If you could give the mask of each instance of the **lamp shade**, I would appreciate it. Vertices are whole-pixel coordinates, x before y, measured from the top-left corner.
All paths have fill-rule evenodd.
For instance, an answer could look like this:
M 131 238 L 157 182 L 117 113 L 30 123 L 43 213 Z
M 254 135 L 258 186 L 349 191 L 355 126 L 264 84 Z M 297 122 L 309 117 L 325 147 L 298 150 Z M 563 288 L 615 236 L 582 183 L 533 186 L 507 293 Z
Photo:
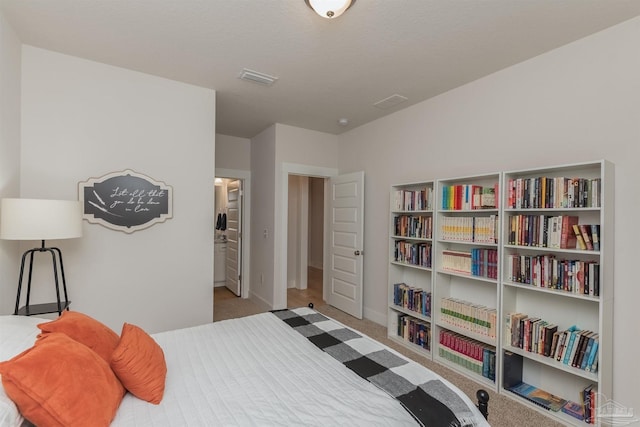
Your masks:
M 80 201 L 12 198 L 1 199 L 0 206 L 0 239 L 11 240 L 44 240 L 78 238 L 82 236 L 82 210 Z

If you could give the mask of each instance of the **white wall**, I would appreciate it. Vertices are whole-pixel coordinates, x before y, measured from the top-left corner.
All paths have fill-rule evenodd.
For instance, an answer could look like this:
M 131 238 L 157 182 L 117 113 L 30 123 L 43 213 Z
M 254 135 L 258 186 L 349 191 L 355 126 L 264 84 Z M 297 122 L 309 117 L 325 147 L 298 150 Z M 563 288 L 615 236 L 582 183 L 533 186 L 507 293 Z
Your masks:
M 286 307 L 286 282 L 289 260 L 280 254 L 287 254 L 288 194 L 288 178 L 289 174 L 308 176 L 332 176 L 337 174 L 338 148 L 338 138 L 334 135 L 294 127 L 280 124 L 276 124 L 276 167 L 275 186 L 276 190 L 275 199 L 275 238 L 274 245 L 276 256 L 274 275 L 275 290 L 273 307 L 277 309 Z
M 388 200 L 390 186 L 395 183 L 470 175 L 481 173 L 594 160 L 605 158 L 615 163 L 615 237 L 614 396 L 608 396 L 626 407 L 640 409 L 640 395 L 637 391 L 637 356 L 640 351 L 640 335 L 636 313 L 640 296 L 637 275 L 637 219 L 640 206 L 636 197 L 640 174 L 638 163 L 640 156 L 640 56 L 638 48 L 640 37 L 640 17 L 504 70 L 344 134 L 340 138 L 339 171 L 364 169 L 366 178 L 365 259 L 364 305 L 366 318 L 376 319 L 385 314 L 388 247 Z
M 276 257 L 274 250 L 275 185 L 276 166 L 275 162 L 276 140 L 276 129 L 275 125 L 265 130 L 251 140 L 252 197 L 251 222 L 252 237 L 251 242 L 251 297 L 262 303 L 268 308 L 273 308 L 274 294 L 274 265 Z
M 20 108 L 21 104 L 20 93 L 21 71 L 21 43 L 11 26 L 0 12 L 0 198 L 18 197 L 20 188 Z M 0 314 L 13 313 L 17 285 L 20 257 L 19 253 L 18 242 L 0 240 Z
M 286 307 L 287 260 L 283 255 L 287 253 L 288 176 L 289 172 L 310 176 L 323 176 L 337 173 L 338 138 L 334 135 L 279 124 L 275 124 L 251 139 L 252 195 L 252 217 L 251 224 L 253 236 L 251 245 L 251 256 L 252 294 L 267 307 L 275 309 Z
M 73 309 L 94 316 L 119 332 L 123 322 L 134 323 L 152 332 L 210 322 L 213 314 L 213 186 L 215 158 L 215 91 L 31 47 L 24 45 L 22 69 L 22 148 L 21 193 L 22 197 L 77 199 L 77 182 L 128 168 L 173 186 L 173 218 L 144 230 L 129 234 L 84 222 L 82 239 L 56 242 L 65 256 L 65 269 Z
M 308 240 L 309 246 L 308 248 L 309 266 L 320 269 L 323 269 L 323 258 L 324 208 L 324 179 L 318 178 L 309 178 L 309 233 Z
M 244 138 L 225 135 L 220 134 L 216 134 L 215 160 L 216 164 L 216 168 L 220 169 L 247 170 L 251 170 L 251 140 Z

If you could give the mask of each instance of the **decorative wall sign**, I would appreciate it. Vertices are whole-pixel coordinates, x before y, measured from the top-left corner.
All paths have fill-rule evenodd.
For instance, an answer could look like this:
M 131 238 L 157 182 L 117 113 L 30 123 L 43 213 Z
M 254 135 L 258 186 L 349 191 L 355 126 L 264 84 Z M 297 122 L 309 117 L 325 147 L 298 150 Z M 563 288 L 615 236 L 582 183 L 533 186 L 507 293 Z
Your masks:
M 98 178 L 92 178 L 78 184 L 79 190 L 79 199 L 82 203 L 84 219 L 91 223 L 96 223 L 111 229 L 132 233 L 149 227 L 172 217 L 172 188 L 145 175 L 128 170 L 113 172 Z

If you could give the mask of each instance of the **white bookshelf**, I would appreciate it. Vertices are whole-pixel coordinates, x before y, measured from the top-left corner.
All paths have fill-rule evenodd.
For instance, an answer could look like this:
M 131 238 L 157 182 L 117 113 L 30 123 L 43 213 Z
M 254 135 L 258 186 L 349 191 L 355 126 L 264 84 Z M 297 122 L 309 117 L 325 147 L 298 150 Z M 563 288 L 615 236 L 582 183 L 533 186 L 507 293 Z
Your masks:
M 387 323 L 388 337 L 394 341 L 430 359 L 432 342 L 431 327 L 431 298 L 426 298 L 426 293 L 431 293 L 432 270 L 430 252 L 433 244 L 432 233 L 433 221 L 434 185 L 431 181 L 395 185 L 391 188 L 390 197 L 389 236 L 388 319 Z M 414 290 L 413 295 L 421 294 L 421 304 L 406 304 L 394 301 L 395 285 L 402 284 Z M 399 324 L 403 318 L 408 322 L 403 331 L 399 331 Z M 422 336 L 420 340 L 412 339 L 418 343 L 410 341 L 408 335 L 414 336 L 418 334 Z M 409 326 L 412 322 L 411 331 L 409 333 Z
M 434 236 L 433 313 L 434 320 L 433 335 L 433 360 L 481 383 L 484 388 L 497 390 L 496 382 L 497 368 L 489 370 L 490 365 L 497 365 L 497 339 L 500 320 L 498 312 L 499 293 L 498 278 L 500 271 L 499 245 L 496 240 L 499 235 L 499 195 L 500 173 L 437 180 L 436 232 Z M 474 201 L 474 192 L 477 187 L 495 191 L 493 206 L 482 205 L 482 196 L 476 196 Z M 469 343 L 476 351 L 475 355 L 455 347 L 452 343 Z M 486 359 L 488 353 L 492 360 Z M 484 352 L 485 347 L 490 353 Z
M 500 285 L 501 302 L 500 311 L 504 324 L 502 338 L 498 346 L 500 350 L 499 365 L 503 365 L 505 351 L 521 355 L 523 364 L 522 381 L 565 399 L 580 403 L 580 391 L 593 384 L 601 395 L 612 396 L 612 333 L 613 273 L 611 252 L 613 248 L 613 165 L 607 160 L 550 167 L 504 172 L 501 197 L 503 201 L 501 245 L 502 257 L 502 271 Z M 596 372 L 574 367 L 568 363 L 515 346 L 507 324 L 510 313 L 519 312 L 557 326 L 560 331 L 576 325 L 577 329 L 597 332 L 599 341 L 598 364 Z M 578 217 L 578 224 L 599 224 L 599 250 L 584 250 L 574 246 L 557 248 L 557 241 L 551 240 L 549 226 L 545 244 L 540 224 L 553 224 L 549 217 Z M 551 184 L 556 191 L 562 183 L 577 178 L 584 179 L 585 202 L 567 206 L 569 195 L 563 194 L 551 204 L 548 189 Z M 499 374 L 500 392 L 566 424 L 583 426 L 588 424 L 560 411 L 556 412 L 543 409 L 504 388 L 505 373 Z M 516 186 L 522 192 L 526 181 L 529 194 L 538 193 L 521 203 L 515 201 Z M 553 269 L 554 263 L 568 266 L 557 281 L 545 272 L 563 270 Z M 585 286 L 584 281 L 595 279 L 595 273 L 599 284 L 599 292 L 593 292 L 593 282 Z M 588 269 L 582 275 L 569 273 L 577 266 Z M 599 273 L 589 269 L 590 264 L 599 265 Z M 597 185 L 593 179 L 600 179 L 599 191 L 593 190 Z

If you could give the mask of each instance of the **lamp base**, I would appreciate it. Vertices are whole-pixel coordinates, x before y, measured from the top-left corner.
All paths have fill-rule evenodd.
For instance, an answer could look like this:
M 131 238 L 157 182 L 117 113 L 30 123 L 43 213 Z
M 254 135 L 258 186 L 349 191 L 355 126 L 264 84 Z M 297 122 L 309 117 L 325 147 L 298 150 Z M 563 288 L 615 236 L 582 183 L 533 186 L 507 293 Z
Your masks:
M 36 248 L 26 251 L 22 257 L 14 315 L 24 315 L 28 316 L 56 312 L 61 315 L 63 310 L 67 310 L 71 302 L 68 298 L 62 256 L 60 249 L 55 247 L 45 247 L 45 241 L 42 240 L 40 248 Z M 34 253 L 44 253 L 48 252 L 51 256 L 53 269 L 57 302 L 38 304 L 30 304 L 32 274 Z M 21 297 L 22 285 L 27 257 L 29 257 L 26 305 L 20 308 L 19 307 Z M 60 293 L 59 278 L 61 279 L 64 296 L 64 302 L 61 298 Z
M 50 303 L 34 304 L 27 306 L 23 306 L 14 314 L 28 316 L 38 315 L 50 313 L 54 313 L 58 312 L 60 315 L 57 302 Z M 61 301 L 61 310 L 67 310 L 71 302 L 71 301 Z

